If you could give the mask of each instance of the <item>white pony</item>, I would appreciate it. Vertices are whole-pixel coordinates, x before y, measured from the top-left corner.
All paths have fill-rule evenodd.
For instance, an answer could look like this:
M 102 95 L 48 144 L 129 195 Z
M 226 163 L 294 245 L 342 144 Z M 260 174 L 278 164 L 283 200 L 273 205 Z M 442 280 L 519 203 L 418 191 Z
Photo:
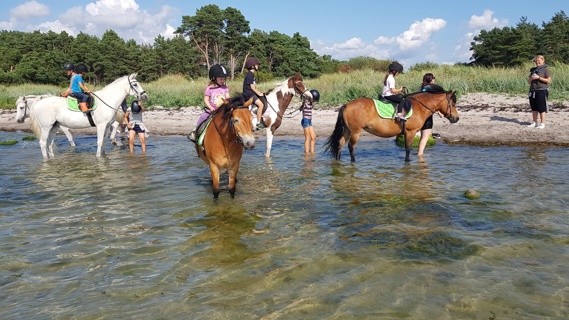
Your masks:
M 91 127 L 88 119 L 87 114 L 77 111 L 72 111 L 67 108 L 67 98 L 57 97 L 54 96 L 43 99 L 37 102 L 34 106 L 34 111 L 31 115 L 32 128 L 38 138 L 42 153 L 44 159 L 53 158 L 54 154 L 52 144 L 58 127 L 63 126 L 73 129 Z M 115 121 L 118 109 L 120 108 L 121 103 L 127 96 L 132 95 L 142 101 L 146 101 L 148 96 L 136 79 L 136 73 L 131 75 L 122 77 L 98 91 L 92 93 L 96 100 L 97 108 L 90 113 L 97 129 L 97 157 L 100 157 L 105 151 L 107 133 Z
M 306 97 L 312 99 L 312 95 L 309 90 L 305 87 L 301 74 L 297 73 L 264 95 L 267 97 L 266 110 L 263 115 L 264 117 L 264 124 L 266 128 L 266 148 L 265 157 L 270 157 L 271 150 L 274 133 L 280 126 L 282 122 L 282 118 L 293 97 L 297 95 Z M 255 116 L 253 120 L 253 126 L 255 127 L 257 123 L 256 114 L 257 113 L 253 112 Z
M 46 95 L 31 95 L 21 96 L 17 99 L 16 104 L 16 119 L 18 123 L 23 123 L 25 119 L 30 116 L 33 111 L 33 107 L 37 101 L 50 97 L 53 97 L 53 95 L 48 94 Z M 68 128 L 60 126 L 61 131 L 65 134 L 71 146 L 75 147 L 76 145 L 70 132 Z
M 33 107 L 37 101 L 44 99 L 48 97 L 54 97 L 50 93 L 45 95 L 31 95 L 21 96 L 17 99 L 16 104 L 16 119 L 18 123 L 23 123 L 26 118 L 30 116 L 33 111 Z M 115 121 L 112 125 L 111 131 L 110 138 L 113 144 L 120 146 L 123 144 L 116 140 L 116 134 L 120 132 L 118 129 L 120 125 L 124 123 L 124 111 L 120 108 L 117 113 Z M 76 145 L 70 132 L 69 129 L 63 126 L 60 126 L 61 131 L 65 134 L 71 146 L 75 147 Z

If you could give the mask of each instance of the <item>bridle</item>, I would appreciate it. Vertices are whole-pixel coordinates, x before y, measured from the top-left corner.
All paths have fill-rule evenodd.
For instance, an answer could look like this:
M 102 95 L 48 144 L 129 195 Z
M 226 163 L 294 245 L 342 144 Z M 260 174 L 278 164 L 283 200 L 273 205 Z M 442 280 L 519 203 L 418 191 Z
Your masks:
M 139 93 L 134 86 L 133 83 L 130 78 L 130 74 L 127 78 L 129 85 L 129 95 L 131 89 L 135 92 L 135 96 L 139 99 L 145 94 L 146 94 L 146 91 L 144 89 L 143 91 Z M 119 104 L 116 108 L 115 108 L 111 106 L 103 100 L 93 92 L 90 93 L 97 98 L 105 105 L 113 110 L 117 111 L 120 106 Z
M 447 104 L 447 112 L 448 116 L 445 115 L 446 118 L 449 118 L 451 113 L 452 106 L 451 105 L 451 100 L 454 95 L 452 92 L 444 92 L 446 96 Z M 429 110 L 432 114 L 436 113 L 436 111 L 434 111 L 425 104 L 412 96 L 408 96 L 408 99 L 411 99 L 417 102 L 424 107 Z
M 293 82 L 293 87 L 294 91 L 293 95 L 302 97 L 305 93 L 309 91 L 304 84 L 302 80 L 297 80 Z M 278 115 L 276 116 L 282 119 L 284 115 L 284 109 L 283 111 L 283 115 L 280 114 L 280 110 L 275 110 L 275 108 L 271 105 L 269 101 L 267 99 L 267 103 L 271 109 Z M 298 84 L 302 84 L 302 87 L 304 87 L 304 91 L 303 91 L 300 89 Z M 292 113 L 293 112 L 289 113 L 292 114 Z
M 231 117 L 228 122 L 231 129 L 236 138 L 234 140 L 230 139 L 227 139 L 226 142 L 233 143 L 238 143 L 242 145 L 243 141 L 239 134 L 236 130 L 234 126 L 233 111 L 236 109 L 240 109 L 245 108 L 249 109 L 249 107 L 247 106 L 237 106 L 231 108 L 230 113 Z M 216 130 L 220 137 L 222 136 L 221 130 L 220 128 L 214 120 L 213 118 L 212 121 L 216 129 Z

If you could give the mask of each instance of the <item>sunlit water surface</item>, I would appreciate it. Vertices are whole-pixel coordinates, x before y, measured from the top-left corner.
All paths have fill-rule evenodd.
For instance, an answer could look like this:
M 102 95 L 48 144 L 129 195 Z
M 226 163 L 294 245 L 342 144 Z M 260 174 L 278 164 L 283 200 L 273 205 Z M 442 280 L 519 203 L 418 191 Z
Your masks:
M 390 140 L 361 140 L 356 149 L 357 162 L 351 165 L 346 149 L 340 163 L 321 153 L 324 137 L 319 138 L 317 156 L 309 159 L 303 156 L 303 139 L 275 138 L 271 159 L 264 159 L 265 138 L 260 139 L 256 149 L 244 153 L 235 200 L 225 188 L 217 201 L 212 198 L 209 171 L 185 138 L 150 136 L 147 156 L 129 155 L 128 149 L 109 146 L 106 157 L 95 159 L 95 136 L 76 136 L 77 148 L 70 148 L 63 137 L 57 137 L 56 159 L 43 162 L 37 141 L 22 141 L 24 133 L 0 133 L 0 140 L 20 139 L 15 146 L 1 146 L 0 199 L 0 318 L 5 319 L 161 319 L 541 319 L 569 318 L 569 218 L 568 209 L 569 152 L 566 148 L 512 147 L 479 147 L 439 144 L 428 150 L 423 164 L 413 154 L 411 164 L 403 163 L 404 152 Z M 481 197 L 472 201 L 462 195 L 469 189 L 480 191 Z

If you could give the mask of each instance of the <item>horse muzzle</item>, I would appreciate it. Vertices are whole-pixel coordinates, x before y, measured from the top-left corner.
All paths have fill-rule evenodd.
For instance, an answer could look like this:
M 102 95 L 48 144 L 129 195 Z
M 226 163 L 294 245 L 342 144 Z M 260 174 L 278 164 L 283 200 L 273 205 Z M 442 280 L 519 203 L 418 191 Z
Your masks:
M 448 118 L 450 122 L 451 123 L 455 123 L 459 121 L 459 116 L 450 115 Z
M 242 145 L 243 146 L 245 150 L 250 150 L 254 149 L 256 142 L 253 136 L 248 136 L 246 137 L 241 137 Z
M 144 102 L 148 100 L 148 95 L 144 90 L 143 92 L 139 94 L 138 99 Z

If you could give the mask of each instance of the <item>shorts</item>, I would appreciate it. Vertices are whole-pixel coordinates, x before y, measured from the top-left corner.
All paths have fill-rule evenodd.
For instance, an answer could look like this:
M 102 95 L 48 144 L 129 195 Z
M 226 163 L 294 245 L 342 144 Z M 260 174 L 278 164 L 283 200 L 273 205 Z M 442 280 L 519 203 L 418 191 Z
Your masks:
M 432 129 L 433 127 L 433 117 L 432 115 L 426 119 L 424 124 L 422 128 L 420 129 L 423 130 Z
M 311 127 L 312 125 L 312 119 L 304 118 L 302 118 L 301 123 L 302 127 L 304 128 Z
M 134 124 L 136 125 L 130 130 L 134 130 L 137 133 L 145 133 L 145 131 L 141 129 L 139 125 L 138 124 Z
M 530 102 L 531 110 L 534 111 L 541 113 L 547 113 L 548 111 L 547 98 L 548 100 L 548 90 L 532 90 L 534 91 L 530 91 L 529 102 Z

